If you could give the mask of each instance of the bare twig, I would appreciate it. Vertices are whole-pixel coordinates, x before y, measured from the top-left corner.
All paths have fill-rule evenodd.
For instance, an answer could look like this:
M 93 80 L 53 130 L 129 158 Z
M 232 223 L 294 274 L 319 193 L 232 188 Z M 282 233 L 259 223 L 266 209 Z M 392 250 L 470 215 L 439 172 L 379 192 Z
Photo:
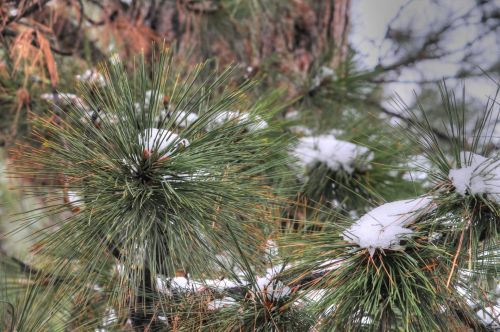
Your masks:
M 18 15 L 9 17 L 6 21 L 2 30 L 3 33 L 3 31 L 7 25 L 8 25 L 34 13 L 38 11 L 43 9 L 43 7 L 51 0 L 43 0 L 39 1 L 35 1 L 35 3 L 30 6 Z

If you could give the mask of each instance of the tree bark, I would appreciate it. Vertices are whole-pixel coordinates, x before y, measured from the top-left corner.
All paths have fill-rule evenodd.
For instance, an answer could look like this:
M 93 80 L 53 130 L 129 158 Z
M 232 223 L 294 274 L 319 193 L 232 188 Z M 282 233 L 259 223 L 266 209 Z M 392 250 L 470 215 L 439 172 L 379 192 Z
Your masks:
M 154 10 L 144 8 L 141 13 L 150 15 L 145 17 L 145 21 L 157 34 L 168 42 L 177 44 L 179 55 L 184 59 L 188 56 L 193 63 L 212 57 L 217 58 L 222 65 L 235 62 L 244 63 L 254 68 L 260 68 L 274 56 L 280 70 L 303 76 L 308 73 L 316 60 L 330 54 L 325 64 L 337 68 L 346 58 L 348 50 L 347 36 L 350 24 L 349 13 L 351 0 L 327 0 L 323 1 L 305 0 L 295 0 L 284 3 L 269 4 L 261 3 L 256 14 L 240 19 L 234 18 L 229 8 L 225 8 L 219 1 L 211 0 L 198 2 L 183 0 L 150 3 Z

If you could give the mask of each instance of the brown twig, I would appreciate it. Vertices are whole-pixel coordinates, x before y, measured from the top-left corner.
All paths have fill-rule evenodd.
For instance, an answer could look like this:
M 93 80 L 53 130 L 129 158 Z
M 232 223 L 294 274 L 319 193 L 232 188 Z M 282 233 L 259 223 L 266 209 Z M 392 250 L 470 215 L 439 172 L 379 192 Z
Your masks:
M 5 28 L 8 25 L 34 13 L 38 11 L 43 9 L 43 7 L 51 0 L 40 0 L 42 1 L 37 1 L 29 7 L 24 10 L 20 15 L 13 16 L 8 18 L 5 23 L 4 26 L 1 31 L 2 33 Z

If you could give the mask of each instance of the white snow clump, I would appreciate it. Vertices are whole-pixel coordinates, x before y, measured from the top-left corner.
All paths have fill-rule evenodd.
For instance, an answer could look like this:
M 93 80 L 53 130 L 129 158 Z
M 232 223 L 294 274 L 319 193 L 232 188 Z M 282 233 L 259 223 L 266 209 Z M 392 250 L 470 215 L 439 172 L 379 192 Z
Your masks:
M 209 311 L 213 311 L 229 306 L 237 304 L 236 300 L 234 298 L 225 296 L 227 297 L 225 297 L 221 299 L 215 299 L 211 301 L 207 304 L 207 308 Z
M 313 78 L 310 90 L 313 90 L 319 87 L 323 82 L 324 81 L 328 79 L 332 81 L 336 79 L 336 75 L 334 70 L 333 69 L 326 66 L 322 66 L 319 70 L 315 77 Z
M 44 93 L 40 95 L 40 98 L 54 104 L 61 106 L 68 106 L 72 105 L 72 106 L 80 108 L 87 111 L 88 107 L 87 104 L 79 97 L 77 95 L 69 93 Z
M 495 331 L 499 331 L 500 329 L 500 303 L 498 304 L 493 306 L 489 306 L 477 311 L 476 313 L 478 317 L 483 323 L 485 325 L 492 328 L 494 332 Z
M 406 227 L 420 216 L 420 212 L 428 207 L 431 203 L 431 197 L 422 197 L 420 198 L 396 201 L 384 204 L 372 210 L 364 215 L 348 229 L 342 233 L 344 240 L 358 245 L 359 247 L 367 249 L 372 257 L 376 249 L 400 249 L 399 244 L 401 239 L 408 236 L 414 231 Z
M 75 207 L 79 207 L 83 206 L 83 202 L 82 198 L 77 192 L 73 191 L 68 191 L 66 196 L 69 204 Z
M 140 133 L 138 137 L 140 145 L 143 145 L 146 153 L 150 154 L 154 151 L 158 151 L 161 157 L 159 158 L 166 158 L 170 156 L 177 148 L 180 144 L 185 147 L 189 146 L 189 141 L 186 139 L 179 139 L 178 135 L 170 131 L 164 129 L 150 128 L 145 130 L 141 135 Z
M 271 301 L 277 301 L 290 295 L 291 293 L 291 288 L 283 283 L 282 281 L 276 279 L 276 275 L 280 273 L 284 269 L 284 265 L 278 265 L 267 269 L 265 276 L 256 278 L 256 286 L 258 291 L 259 291 Z
M 175 292 L 185 293 L 186 292 L 197 292 L 203 290 L 204 286 L 198 282 L 189 280 L 188 278 L 179 276 L 179 277 L 168 278 L 162 275 L 158 275 L 156 278 L 156 286 L 158 290 L 164 294 L 171 295 Z
M 270 239 L 268 239 L 266 243 L 265 251 L 265 255 L 267 259 L 271 260 L 279 255 L 279 250 L 277 245 L 276 242 Z
M 81 82 L 95 83 L 96 84 L 100 86 L 104 86 L 106 85 L 106 81 L 103 75 L 96 70 L 94 69 L 87 69 L 84 73 L 80 75 L 76 75 L 76 79 Z
M 144 106 L 145 108 L 149 108 L 149 106 L 152 100 L 153 96 L 157 98 L 155 98 L 156 103 L 157 103 L 161 106 L 163 105 L 164 95 L 158 91 L 154 90 L 147 90 L 145 93 L 144 102 Z
M 336 171 L 342 169 L 351 174 L 354 170 L 364 171 L 370 168 L 369 162 L 373 160 L 374 154 L 368 148 L 346 141 L 338 140 L 332 135 L 321 135 L 317 136 L 300 137 L 298 144 L 293 151 L 293 155 L 297 157 L 303 166 L 307 166 L 319 162 L 325 163 L 331 170 Z
M 212 130 L 223 125 L 225 123 L 233 120 L 237 120 L 239 124 L 240 123 L 247 121 L 250 119 L 256 120 L 252 123 L 248 123 L 247 128 L 248 130 L 253 131 L 264 129 L 268 127 L 268 123 L 259 116 L 255 115 L 251 118 L 250 114 L 242 112 L 236 111 L 224 111 L 217 114 L 207 126 L 209 130 Z
M 264 277 L 259 277 L 256 279 L 257 287 L 270 301 L 279 300 L 286 297 L 291 294 L 291 289 L 282 282 L 278 280 L 273 280 L 272 276 L 267 275 Z
M 460 156 L 462 167 L 450 169 L 448 176 L 455 188 L 457 193 L 463 196 L 468 192 L 473 195 L 480 194 L 486 194 L 488 198 L 500 204 L 500 160 L 489 158 L 470 152 L 462 151 Z
M 174 116 L 176 116 L 174 120 L 175 124 L 181 128 L 185 128 L 188 127 L 198 119 L 198 115 L 194 113 L 190 113 L 182 111 L 180 111 Z
M 109 58 L 109 62 L 113 65 L 119 65 L 121 62 L 121 58 L 119 54 L 117 53 L 112 54 Z

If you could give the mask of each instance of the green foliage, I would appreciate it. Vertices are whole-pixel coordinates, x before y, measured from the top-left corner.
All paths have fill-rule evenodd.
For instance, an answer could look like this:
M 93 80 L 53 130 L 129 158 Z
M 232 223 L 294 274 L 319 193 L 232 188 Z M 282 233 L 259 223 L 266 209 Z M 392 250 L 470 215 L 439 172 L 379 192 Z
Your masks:
M 285 261 L 294 262 L 282 275 L 289 280 L 288 285 L 296 285 L 302 289 L 301 296 L 317 298 L 311 309 L 320 325 L 320 330 L 379 331 L 443 331 L 468 329 L 481 330 L 485 328 L 478 320 L 473 310 L 483 305 L 496 305 L 489 296 L 485 296 L 495 285 L 498 266 L 498 204 L 495 191 L 477 194 L 468 187 L 465 193 L 460 193 L 450 175 L 451 168 L 470 166 L 472 157 L 464 161 L 464 150 L 484 154 L 491 148 L 494 126 L 491 126 L 492 102 L 487 105 L 484 116 L 480 117 L 470 138 L 465 128 L 464 105 L 458 106 L 452 94 L 443 86 L 441 90 L 444 108 L 448 113 L 448 122 L 444 125 L 449 140 L 443 143 L 436 135 L 435 130 L 425 117 L 422 125 L 415 112 L 407 112 L 416 132 L 406 132 L 407 138 L 420 148 L 433 165 L 420 168 L 427 173 L 432 185 L 428 194 L 432 201 L 430 209 L 419 215 L 417 220 L 407 225 L 413 232 L 410 237 L 404 239 L 398 248 L 375 250 L 373 257 L 365 248 L 360 248 L 342 236 L 351 222 L 338 214 L 332 214 L 328 218 L 312 216 L 306 224 L 314 224 L 314 228 L 306 227 L 303 232 L 289 234 L 281 240 Z M 493 173 L 497 160 L 495 155 L 477 176 L 484 176 L 486 181 L 496 179 Z M 313 187 L 321 189 L 321 175 Z
M 203 65 L 197 66 L 184 77 L 173 72 L 170 53 L 163 52 L 159 61 L 149 72 L 142 60 L 138 63 L 135 75 L 130 78 L 119 60 L 102 69 L 107 83 L 103 88 L 94 84 L 82 86 L 83 101 L 71 107 L 62 126 L 46 120 L 43 124 L 43 148 L 30 155 L 35 164 L 51 167 L 55 189 L 68 192 L 77 199 L 70 204 L 78 207 L 79 212 L 60 223 L 55 231 L 46 238 L 41 252 L 43 271 L 56 279 L 62 277 L 65 281 L 53 300 L 62 305 L 67 303 L 63 298 L 77 292 L 81 297 L 83 311 L 96 295 L 88 285 L 106 289 L 108 304 L 129 307 L 138 322 L 143 317 L 153 317 L 151 310 L 160 310 L 152 305 L 168 295 L 159 295 L 155 285 L 158 276 L 174 276 L 179 270 L 196 277 L 217 275 L 221 267 L 216 254 L 243 250 L 256 266 L 255 258 L 264 237 L 270 227 L 268 216 L 273 205 L 280 202 L 276 194 L 282 191 L 279 172 L 287 163 L 287 140 L 272 123 L 263 125 L 264 118 L 268 121 L 277 97 L 263 98 L 252 105 L 244 99 L 251 82 L 238 87 L 224 86 L 233 71 L 229 68 L 218 75 L 203 75 Z M 217 122 L 227 111 L 241 109 L 240 115 L 221 123 Z M 18 172 L 25 175 L 38 171 L 31 165 L 20 165 Z M 109 283 L 114 260 L 120 268 L 118 279 Z M 48 212 L 61 211 L 69 205 L 53 204 Z M 180 125 L 193 113 L 198 118 L 188 126 Z M 37 303 L 31 302 L 28 312 L 40 310 Z M 49 298 L 52 291 L 50 287 L 39 295 Z M 149 128 L 164 130 L 158 134 Z M 37 191 L 36 185 L 26 190 Z M 153 91 L 148 99 L 146 90 Z
M 414 127 L 415 132 L 408 132 L 407 137 L 419 146 L 431 164 L 432 168 L 421 166 L 422 170 L 427 173 L 433 187 L 433 194 L 438 206 L 435 212 L 435 231 L 447 235 L 442 238 L 443 244 L 451 247 L 462 267 L 476 271 L 496 271 L 498 258 L 485 261 L 479 257 L 486 253 L 495 252 L 498 242 L 500 212 L 497 201 L 485 194 L 474 194 L 468 187 L 466 193 L 459 193 L 452 180 L 450 171 L 455 168 L 462 168 L 471 165 L 474 154 L 486 157 L 490 155 L 493 145 L 494 133 L 496 120 L 494 118 L 496 96 L 486 104 L 484 111 L 476 118 L 476 122 L 472 130 L 466 128 L 467 123 L 465 99 L 465 95 L 460 103 L 453 92 L 449 91 L 444 83 L 438 87 L 442 98 L 442 106 L 447 116 L 447 122 L 443 122 L 442 126 L 449 140 L 445 142 L 439 139 L 423 108 L 419 110 L 424 116 L 424 123 Z M 491 154 L 491 166 L 486 165 L 483 170 L 477 170 L 485 173 L 487 177 L 494 177 L 486 173 L 495 171 L 497 155 Z M 416 113 L 408 113 L 416 123 Z
M 311 233 L 286 235 L 280 244 L 285 252 L 284 256 L 286 260 L 297 263 L 283 272 L 283 277 L 300 286 L 303 291 L 300 296 L 307 298 L 316 298 L 309 308 L 316 318 L 322 331 L 344 330 L 349 331 L 445 331 L 451 329 L 462 329 L 466 326 L 478 326 L 471 311 L 455 288 L 446 287 L 447 278 L 452 271 L 452 255 L 428 237 L 430 217 L 424 214 L 411 226 L 417 234 L 404 242 L 400 249 L 376 251 L 372 257 L 368 251 L 356 247 L 344 240 L 341 235 L 350 221 L 336 216 L 331 216 L 336 222 L 327 221 L 319 222 L 321 230 Z
M 403 165 L 412 148 L 406 138 L 396 139 L 387 132 L 387 124 L 371 114 L 362 119 L 353 117 L 350 125 L 339 131 L 338 138 L 350 142 L 367 147 L 371 158 L 364 156 L 366 160 L 360 157 L 358 163 L 364 165 L 363 167 L 354 167 L 354 172 L 349 172 L 343 169 L 337 170 L 331 170 L 325 163 L 317 163 L 306 168 L 305 174 L 306 178 L 302 187 L 302 191 L 307 198 L 312 201 L 325 203 L 331 207 L 338 208 L 347 212 L 352 211 L 359 213 L 365 212 L 367 204 L 372 204 L 383 201 L 387 201 L 414 196 L 422 193 L 421 184 L 417 181 L 410 182 L 405 176 L 407 169 Z M 329 204 L 334 200 L 336 204 Z
M 441 92 L 448 120 L 442 127 L 449 140 L 443 143 L 423 111 L 423 121 L 414 111 L 406 117 L 416 131 L 400 135 L 376 113 L 363 114 L 349 107 L 370 106 L 363 98 L 377 93 L 376 88 L 363 85 L 364 76 L 328 77 L 306 95 L 287 102 L 281 90 L 260 95 L 259 85 L 251 81 L 238 82 L 241 75 L 234 66 L 217 72 L 208 64 L 173 66 L 172 53 L 163 50 L 153 54 L 151 66 L 142 58 L 129 65 L 115 57 L 99 69 L 106 84 L 82 83 L 77 87 L 80 99 L 58 94 L 47 118 L 37 118 L 35 139 L 30 149 L 21 149 L 21 157 L 31 161 L 16 163 L 15 175 L 27 180 L 24 193 L 43 197 L 46 207 L 22 216 L 11 234 L 22 234 L 33 225 L 43 228 L 30 236 L 32 259 L 27 262 L 2 254 L 0 300 L 6 324 L 13 324 L 18 331 L 112 330 L 295 331 L 314 329 L 321 331 L 439 331 L 483 328 L 468 302 L 492 304 L 494 300 L 488 295 L 495 286 L 498 266 L 498 204 L 488 194 L 460 193 L 450 178 L 451 169 L 464 166 L 462 150 L 488 155 L 492 148 L 490 124 L 494 105 L 488 103 L 484 117 L 479 119 L 472 139 L 468 139 L 464 105 L 458 105 L 444 87 Z M 365 250 L 341 235 L 369 207 L 383 202 L 422 195 L 428 188 L 418 181 L 409 181 L 405 164 L 407 156 L 423 152 L 432 165 L 419 168 L 427 175 L 432 187 L 426 194 L 433 207 L 406 226 L 413 234 L 401 240 L 400 247 Z M 366 160 L 354 160 L 352 169 L 330 169 L 325 161 L 308 164 L 301 176 L 290 154 L 298 124 L 309 124 L 310 133 L 328 134 L 366 148 Z M 325 111 L 325 100 L 335 111 L 321 124 L 301 119 L 278 121 L 287 106 Z M 267 254 L 270 239 L 278 240 L 280 248 L 272 255 Z

